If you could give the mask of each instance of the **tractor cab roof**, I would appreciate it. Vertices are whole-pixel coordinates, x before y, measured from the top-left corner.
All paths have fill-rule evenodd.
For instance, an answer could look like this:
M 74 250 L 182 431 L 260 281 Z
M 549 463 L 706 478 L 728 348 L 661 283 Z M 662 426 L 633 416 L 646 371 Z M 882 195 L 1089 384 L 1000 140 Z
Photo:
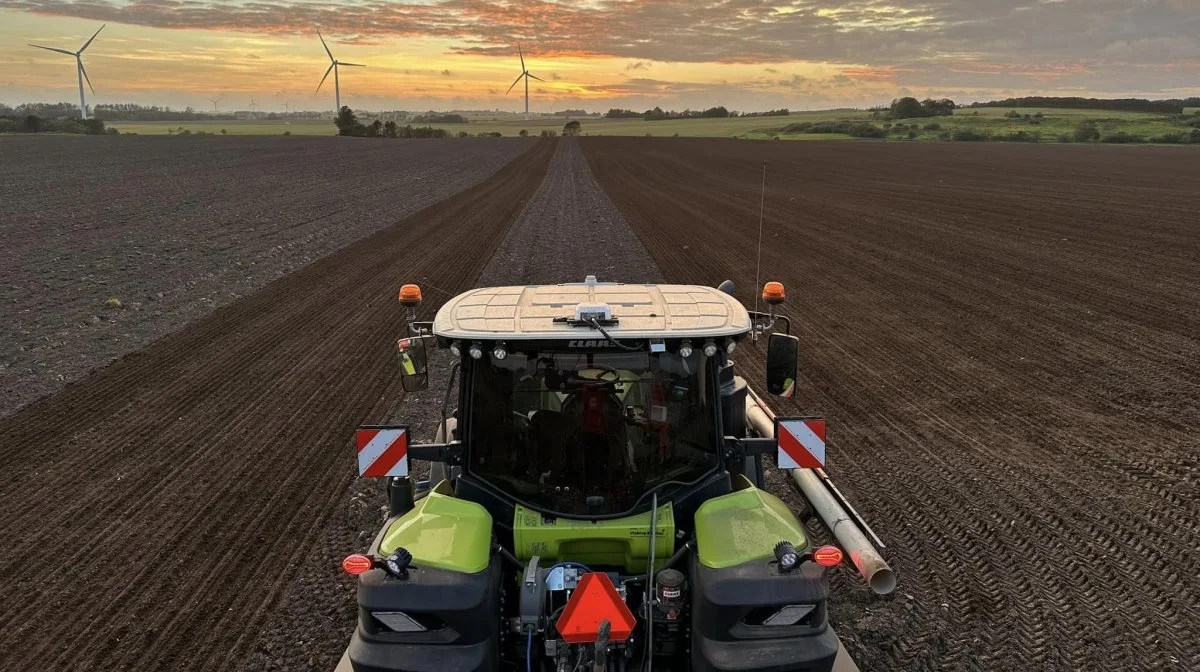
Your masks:
M 709 338 L 738 336 L 751 330 L 751 319 L 745 307 L 733 297 L 715 288 L 694 285 L 630 284 L 597 281 L 593 275 L 580 283 L 479 288 L 461 294 L 446 302 L 436 314 L 432 331 L 440 338 L 470 340 L 541 340 L 576 339 L 594 334 L 593 323 L 599 324 L 614 338 Z

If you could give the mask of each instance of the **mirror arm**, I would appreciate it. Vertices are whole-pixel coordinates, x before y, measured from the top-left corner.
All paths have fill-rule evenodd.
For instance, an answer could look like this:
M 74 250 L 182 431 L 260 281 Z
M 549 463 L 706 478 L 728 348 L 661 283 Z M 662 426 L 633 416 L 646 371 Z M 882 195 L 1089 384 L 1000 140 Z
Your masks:
M 433 338 L 433 321 L 414 321 L 410 320 L 408 326 L 410 333 L 423 338 Z
M 752 318 L 753 327 L 753 331 L 756 336 L 761 333 L 765 333 L 773 328 L 777 320 L 784 322 L 784 333 L 790 336 L 790 329 L 791 325 L 790 320 L 787 316 L 773 312 L 765 313 L 758 311 L 747 311 Z M 765 323 L 755 321 L 759 319 L 764 319 Z
M 741 438 L 729 436 L 725 438 L 726 459 L 741 458 L 758 455 L 775 455 L 778 449 L 776 438 Z
M 419 444 L 409 445 L 408 456 L 410 460 L 417 460 L 456 463 L 463 453 L 461 442 L 456 441 L 445 444 Z

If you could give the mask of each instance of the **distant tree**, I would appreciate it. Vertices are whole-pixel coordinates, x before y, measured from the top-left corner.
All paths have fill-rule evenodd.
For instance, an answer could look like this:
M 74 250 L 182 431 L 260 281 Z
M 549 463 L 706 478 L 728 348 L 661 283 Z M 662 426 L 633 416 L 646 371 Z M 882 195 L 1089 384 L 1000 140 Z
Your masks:
M 389 120 L 384 125 L 384 136 L 390 138 L 396 138 L 398 134 L 398 124 L 393 120 Z
M 1095 123 L 1091 121 L 1083 121 L 1077 124 L 1072 134 L 1072 139 L 1076 142 L 1090 142 L 1100 138 L 1100 133 Z
M 567 122 L 564 126 L 562 132 L 562 136 L 578 136 L 581 132 L 581 126 L 579 121 L 573 120 Z
M 526 129 L 521 129 L 519 132 L 519 136 L 522 137 L 528 137 L 529 133 Z
M 616 119 L 621 118 L 638 118 L 643 116 L 643 114 L 630 110 L 625 109 L 611 108 L 604 116 L 607 118 L 612 118 Z
M 334 122 L 338 129 L 339 136 L 360 136 L 364 135 L 366 131 L 366 127 L 358 121 L 358 119 L 352 109 L 347 106 L 343 106 L 340 110 Z
M 726 118 L 730 116 L 728 109 L 723 106 L 714 106 L 716 107 L 709 108 L 700 113 L 700 116 L 704 118 Z
M 901 119 L 919 117 L 925 116 L 920 103 L 916 98 L 910 97 L 905 97 L 893 100 L 890 109 L 891 116 L 895 119 Z
M 32 114 L 25 117 L 25 127 L 28 129 L 27 132 L 34 133 L 39 133 L 41 126 L 41 119 L 37 116 Z
M 383 124 L 379 119 L 377 119 L 365 127 L 365 132 L 362 134 L 367 137 L 381 137 Z
M 223 128 L 219 130 L 222 135 L 227 135 L 227 130 Z
M 892 101 L 889 111 L 889 116 L 894 119 L 902 119 L 937 116 L 945 116 L 953 114 L 956 104 L 950 99 L 927 99 L 921 102 L 912 97 L 903 97 Z

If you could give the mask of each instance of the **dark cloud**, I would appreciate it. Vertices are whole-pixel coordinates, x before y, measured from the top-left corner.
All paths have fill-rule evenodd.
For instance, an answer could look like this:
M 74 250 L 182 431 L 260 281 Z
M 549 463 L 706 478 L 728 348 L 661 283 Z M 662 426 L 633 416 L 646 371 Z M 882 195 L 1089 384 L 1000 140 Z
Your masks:
M 375 0 L 346 5 L 317 0 L 0 0 L 0 8 L 162 28 L 222 30 L 261 34 L 311 35 L 313 23 L 341 42 L 365 44 L 395 37 L 433 36 L 457 41 L 454 52 L 511 56 L 514 43 L 523 42 L 530 53 L 543 58 L 567 56 L 630 58 L 626 72 L 646 71 L 653 61 L 746 63 L 823 62 L 861 66 L 851 79 L 925 81 L 948 73 L 986 77 L 1023 78 L 1027 84 L 1080 76 L 1092 86 L 1128 87 L 1144 80 L 1146 68 L 1175 68 L 1174 87 L 1190 84 L 1200 59 L 1200 13 L 1196 0 L 848 0 L 841 2 L 810 0 L 596 0 L 588 4 L 534 0 L 431 0 L 427 2 Z

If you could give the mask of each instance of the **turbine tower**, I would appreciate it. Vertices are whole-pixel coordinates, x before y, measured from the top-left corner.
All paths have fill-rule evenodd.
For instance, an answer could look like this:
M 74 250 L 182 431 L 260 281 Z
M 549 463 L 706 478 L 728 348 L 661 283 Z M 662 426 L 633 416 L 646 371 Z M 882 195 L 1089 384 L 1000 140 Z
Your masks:
M 506 96 L 518 82 L 523 78 L 525 79 L 525 118 L 527 121 L 530 117 L 529 106 L 529 77 L 544 82 L 541 78 L 531 74 L 526 67 L 523 58 L 523 53 L 519 43 L 518 48 L 522 71 L 506 92 Z
M 32 44 L 30 46 L 47 50 L 75 57 L 77 64 L 77 73 L 80 101 L 80 107 L 82 118 L 86 120 L 89 118 L 87 110 L 83 85 L 86 79 L 89 88 L 94 95 L 94 90 L 84 67 L 81 56 L 82 54 L 107 24 L 103 24 L 96 32 L 78 51 L 72 52 L 62 49 Z
M 341 62 L 334 58 L 318 29 L 317 33 L 330 60 L 331 64 L 323 77 L 316 90 L 318 93 L 331 70 L 334 74 L 335 78 L 335 105 L 336 103 L 335 115 L 339 113 L 341 108 L 340 101 L 340 86 L 338 70 L 339 66 L 366 67 L 360 64 Z
M 223 99 L 220 97 L 216 97 L 208 99 L 213 104 L 214 113 L 219 113 L 218 107 L 218 103 Z

